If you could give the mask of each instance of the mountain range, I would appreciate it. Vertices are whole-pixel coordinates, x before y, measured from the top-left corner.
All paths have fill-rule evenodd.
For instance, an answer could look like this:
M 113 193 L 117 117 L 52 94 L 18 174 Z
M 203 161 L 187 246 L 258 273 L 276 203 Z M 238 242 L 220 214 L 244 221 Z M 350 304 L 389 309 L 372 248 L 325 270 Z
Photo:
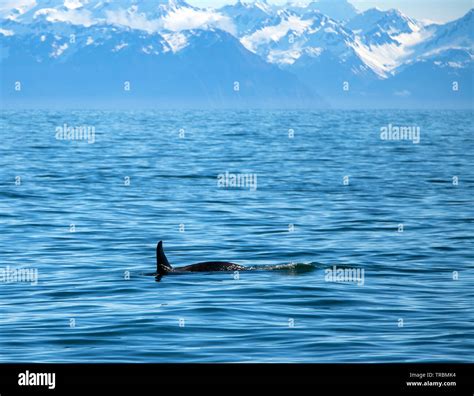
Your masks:
M 456 21 L 443 24 L 415 20 L 397 10 L 369 9 L 361 13 L 346 0 L 322 0 L 303 4 L 293 3 L 277 7 L 263 0 L 241 1 L 216 9 L 195 7 L 181 0 L 42 0 L 20 7 L 0 7 L 0 93 L 3 106 L 128 107 L 132 106 L 169 107 L 252 107 L 317 108 L 321 107 L 472 108 L 474 89 L 474 9 Z

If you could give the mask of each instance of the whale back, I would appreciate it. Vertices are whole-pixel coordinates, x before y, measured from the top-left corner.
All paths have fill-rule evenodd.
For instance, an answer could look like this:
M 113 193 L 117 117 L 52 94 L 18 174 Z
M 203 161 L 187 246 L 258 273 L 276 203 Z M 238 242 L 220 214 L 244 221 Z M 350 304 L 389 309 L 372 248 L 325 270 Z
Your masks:
M 201 263 L 194 264 L 183 267 L 176 268 L 176 271 L 185 272 L 206 272 L 227 271 L 241 271 L 246 269 L 240 265 L 228 262 L 203 262 Z

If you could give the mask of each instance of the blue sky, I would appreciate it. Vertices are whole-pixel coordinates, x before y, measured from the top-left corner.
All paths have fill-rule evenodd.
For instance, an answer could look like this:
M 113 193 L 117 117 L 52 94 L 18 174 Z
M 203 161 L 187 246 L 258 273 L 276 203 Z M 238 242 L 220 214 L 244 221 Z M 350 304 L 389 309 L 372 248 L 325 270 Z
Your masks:
M 349 0 L 358 10 L 365 10 L 369 8 L 378 7 L 382 9 L 397 8 L 407 15 L 419 19 L 427 19 L 439 22 L 444 22 L 458 18 L 464 15 L 469 9 L 473 8 L 473 0 Z M 224 4 L 235 3 L 237 0 L 188 0 L 189 3 L 198 6 L 219 6 Z M 288 0 L 268 0 L 269 3 L 280 4 L 285 4 Z M 311 0 L 298 0 L 298 2 L 308 2 Z

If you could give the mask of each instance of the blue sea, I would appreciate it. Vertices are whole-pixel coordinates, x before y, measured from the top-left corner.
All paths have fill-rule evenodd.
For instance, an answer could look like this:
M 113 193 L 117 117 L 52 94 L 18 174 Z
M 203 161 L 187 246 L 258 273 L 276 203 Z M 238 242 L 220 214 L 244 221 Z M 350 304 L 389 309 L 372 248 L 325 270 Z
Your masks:
M 0 118 L 0 362 L 474 362 L 474 155 L 473 112 L 465 111 L 111 111 L 3 111 Z M 258 270 L 224 273 L 164 276 L 159 282 L 149 274 L 155 271 L 155 246 L 162 239 L 169 262 L 176 266 L 205 261 L 232 261 Z M 412 136 L 381 138 L 383 128 L 419 133 L 419 143 Z M 359 273 L 359 280 L 333 276 L 342 273 Z M 76 134 L 87 129 L 87 140 Z M 21 273 L 37 277 L 21 278 Z

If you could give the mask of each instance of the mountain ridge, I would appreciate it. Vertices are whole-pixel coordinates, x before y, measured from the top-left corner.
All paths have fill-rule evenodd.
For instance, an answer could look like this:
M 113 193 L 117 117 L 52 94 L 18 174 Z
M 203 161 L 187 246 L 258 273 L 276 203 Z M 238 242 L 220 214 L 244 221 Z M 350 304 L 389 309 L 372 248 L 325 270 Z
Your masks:
M 207 97 L 212 105 L 285 106 L 318 107 L 328 103 L 336 107 L 349 105 L 402 107 L 432 102 L 433 95 L 439 96 L 439 106 L 472 107 L 473 91 L 472 75 L 474 59 L 473 10 L 457 20 L 444 24 L 427 24 L 409 17 L 397 10 L 370 9 L 347 18 L 333 18 L 319 11 L 322 5 L 334 4 L 326 1 L 312 2 L 305 6 L 297 5 L 278 7 L 261 0 L 255 2 L 243 1 L 216 9 L 195 7 L 182 0 L 161 0 L 157 2 L 130 0 L 96 0 L 65 2 L 58 0 L 48 0 L 29 9 L 3 12 L 0 31 L 1 96 L 3 101 L 10 103 L 22 102 L 28 94 L 33 103 L 35 94 L 14 91 L 14 84 L 18 80 L 31 82 L 54 69 L 59 85 L 75 87 L 62 68 L 89 70 L 90 76 L 80 81 L 82 85 L 104 86 L 104 92 L 109 89 L 107 74 L 96 80 L 93 69 L 84 68 L 84 64 L 94 64 L 110 71 L 117 79 L 115 86 L 122 85 L 127 62 L 135 68 L 135 81 L 153 91 L 155 96 L 141 92 L 146 101 L 161 103 L 172 97 L 178 104 L 191 98 L 199 105 L 199 97 Z M 424 73 L 422 81 L 433 81 L 429 90 L 417 80 L 415 71 Z M 340 0 L 337 6 L 346 7 L 347 0 Z M 41 87 L 42 96 L 47 95 L 48 87 Z M 100 90 L 90 89 L 98 97 L 102 96 Z M 81 85 L 72 91 L 83 91 Z M 66 102 L 70 95 L 62 94 Z M 159 83 L 162 89 L 153 89 Z M 454 85 L 461 89 L 452 91 Z M 199 65 L 199 72 L 192 66 Z

